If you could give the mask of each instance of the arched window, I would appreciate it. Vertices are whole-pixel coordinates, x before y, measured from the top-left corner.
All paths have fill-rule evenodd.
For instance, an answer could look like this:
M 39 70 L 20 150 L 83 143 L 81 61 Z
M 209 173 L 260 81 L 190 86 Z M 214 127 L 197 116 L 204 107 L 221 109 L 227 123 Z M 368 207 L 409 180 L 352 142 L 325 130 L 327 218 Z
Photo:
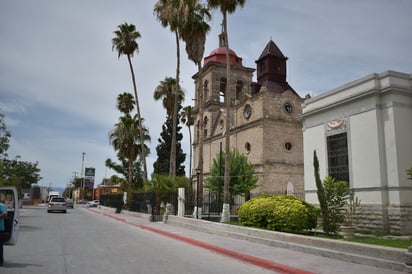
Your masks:
M 227 79 L 223 77 L 220 79 L 219 96 L 219 102 L 224 102 L 225 97 L 226 87 Z
M 243 89 L 244 83 L 243 85 L 243 81 L 239 80 L 236 83 L 236 98 L 234 99 L 239 100 L 241 97 L 241 93 Z
M 294 187 L 292 182 L 288 182 L 287 185 L 287 189 L 286 191 L 287 195 L 293 195 L 294 193 Z
M 246 142 L 245 145 L 246 154 L 250 154 L 251 150 L 251 144 L 248 142 Z
M 209 84 L 207 78 L 204 82 L 203 87 L 203 93 L 204 95 L 203 100 L 207 100 L 208 96 L 209 96 L 208 91 L 209 91 L 208 84 Z
M 204 137 L 208 136 L 207 135 L 208 122 L 208 118 L 206 117 L 204 117 L 204 121 L 203 125 L 204 131 Z

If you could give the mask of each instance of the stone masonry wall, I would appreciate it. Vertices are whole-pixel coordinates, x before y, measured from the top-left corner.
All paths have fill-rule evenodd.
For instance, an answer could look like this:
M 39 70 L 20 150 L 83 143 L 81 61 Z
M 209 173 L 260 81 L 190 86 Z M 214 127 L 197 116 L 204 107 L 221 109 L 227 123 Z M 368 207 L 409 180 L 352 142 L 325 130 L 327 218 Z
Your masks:
M 404 206 L 403 207 L 395 206 L 382 207 L 381 205 L 362 205 L 356 217 L 355 223 L 358 229 L 368 231 L 381 231 L 388 232 L 392 234 L 408 235 L 412 235 L 412 207 Z

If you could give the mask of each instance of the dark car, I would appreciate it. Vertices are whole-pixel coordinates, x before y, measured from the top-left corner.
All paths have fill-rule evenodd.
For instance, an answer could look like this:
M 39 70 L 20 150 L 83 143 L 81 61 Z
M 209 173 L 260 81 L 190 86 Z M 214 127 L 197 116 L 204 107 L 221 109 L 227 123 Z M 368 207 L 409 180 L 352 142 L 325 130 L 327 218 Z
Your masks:
M 74 208 L 74 204 L 72 199 L 66 199 L 67 208 Z

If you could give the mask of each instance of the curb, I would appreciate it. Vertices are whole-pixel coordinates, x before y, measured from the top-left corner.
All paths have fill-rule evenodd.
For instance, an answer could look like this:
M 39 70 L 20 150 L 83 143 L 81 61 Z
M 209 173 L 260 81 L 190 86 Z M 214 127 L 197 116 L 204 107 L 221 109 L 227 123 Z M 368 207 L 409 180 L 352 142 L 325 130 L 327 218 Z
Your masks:
M 333 240 L 320 238 L 310 238 L 299 235 L 264 230 L 244 227 L 237 227 L 232 225 L 221 223 L 216 223 L 208 221 L 169 215 L 167 223 L 178 226 L 197 231 L 238 239 L 270 246 L 285 248 L 300 252 L 339 260 L 354 263 L 388 269 L 412 273 L 412 267 L 405 264 L 405 250 L 396 248 L 383 247 L 357 243 L 353 243 Z M 101 210 L 113 214 L 113 215 L 97 210 L 93 210 L 93 212 L 127 223 L 125 219 L 115 216 L 108 207 Z M 149 219 L 150 215 L 131 212 L 122 212 L 122 214 Z M 287 273 L 297 273 L 295 272 L 284 272 Z
M 127 221 L 126 219 L 111 214 L 88 208 L 88 211 L 128 224 L 132 225 L 139 228 L 163 235 L 164 236 L 190 244 L 196 246 L 222 254 L 263 268 L 280 273 L 285 274 L 314 274 L 314 273 L 300 269 L 281 264 L 271 261 L 242 253 L 210 244 L 190 238 L 186 237 L 147 225 L 136 225 Z
M 287 274 L 287 273 L 294 274 L 314 274 L 311 272 L 284 265 L 267 260 L 253 256 L 227 249 L 217 246 L 209 244 L 179 235 L 166 231 L 149 226 L 145 225 L 138 225 L 137 227 L 151 231 L 171 238 L 185 242 L 190 244 L 222 254 L 239 260 L 244 261 L 263 268 L 274 271 Z

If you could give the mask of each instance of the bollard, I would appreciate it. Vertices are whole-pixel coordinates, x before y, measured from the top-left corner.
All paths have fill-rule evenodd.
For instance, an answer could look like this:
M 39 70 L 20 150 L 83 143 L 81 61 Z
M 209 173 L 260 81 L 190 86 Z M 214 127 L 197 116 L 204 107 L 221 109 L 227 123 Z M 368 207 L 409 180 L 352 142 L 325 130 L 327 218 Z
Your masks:
M 168 219 L 168 215 L 172 212 L 172 204 L 168 203 L 167 202 L 165 212 L 163 216 L 163 223 L 167 223 Z

